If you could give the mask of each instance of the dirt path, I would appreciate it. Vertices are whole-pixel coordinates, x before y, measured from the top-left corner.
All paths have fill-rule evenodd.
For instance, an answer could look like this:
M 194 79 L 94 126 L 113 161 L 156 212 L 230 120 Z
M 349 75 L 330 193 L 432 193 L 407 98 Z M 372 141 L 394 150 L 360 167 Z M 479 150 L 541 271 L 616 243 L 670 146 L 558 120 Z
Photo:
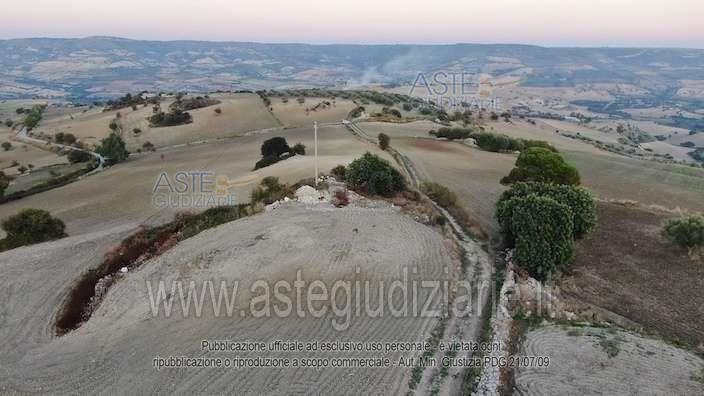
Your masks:
M 456 240 L 461 247 L 464 255 L 462 273 L 459 278 L 472 284 L 471 315 L 459 317 L 453 316 L 446 318 L 444 331 L 440 343 L 467 342 L 479 342 L 482 334 L 483 322 L 489 312 L 483 312 L 490 295 L 491 276 L 493 272 L 493 268 L 489 255 L 482 247 L 482 243 L 470 237 L 450 213 L 435 203 L 436 207 L 448 220 L 453 230 Z M 433 368 L 425 368 L 422 379 L 417 389 L 417 394 L 439 394 L 446 395 L 462 393 L 465 377 L 464 370 L 454 367 L 444 370 L 440 366 Z M 421 181 L 414 163 L 406 156 L 395 148 L 390 147 L 387 149 L 408 176 L 413 186 L 418 187 Z M 346 121 L 342 122 L 353 134 L 376 146 L 379 142 L 355 123 Z M 442 352 L 438 350 L 434 355 L 436 362 L 442 362 L 443 357 L 454 358 L 460 358 L 462 353 Z M 460 310 L 458 303 L 453 303 L 450 308 Z M 471 358 L 472 352 L 466 352 L 464 357 Z

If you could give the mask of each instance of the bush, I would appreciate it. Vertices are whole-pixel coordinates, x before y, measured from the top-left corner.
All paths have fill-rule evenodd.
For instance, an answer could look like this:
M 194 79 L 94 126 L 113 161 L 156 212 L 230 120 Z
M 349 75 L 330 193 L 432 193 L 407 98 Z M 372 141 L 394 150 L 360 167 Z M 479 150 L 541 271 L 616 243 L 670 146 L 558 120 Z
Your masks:
M 352 119 L 360 117 L 365 110 L 366 109 L 362 106 L 359 106 L 350 111 L 347 118 L 350 119 Z
M 6 127 L 11 128 L 13 125 L 14 124 L 12 120 L 11 119 L 7 119 L 4 123 Z
M 266 156 L 268 157 L 264 157 L 255 163 L 254 171 L 255 170 L 260 169 L 274 164 L 280 161 L 281 159 L 280 157 L 276 156 Z
M 215 108 L 214 111 L 217 115 L 223 114 L 222 113 L 222 109 L 218 107 L 219 108 Z
M 362 157 L 355 160 L 350 164 L 346 171 L 346 180 L 350 186 L 356 189 L 383 196 L 390 196 L 397 192 L 403 191 L 406 187 L 405 181 L 401 173 L 397 170 L 387 161 L 377 156 L 367 152 Z
M 425 194 L 432 200 L 439 204 L 441 206 L 445 208 L 451 207 L 457 204 L 457 197 L 454 193 L 444 186 L 438 183 L 425 181 L 421 185 L 421 191 Z
M 339 165 L 334 168 L 330 172 L 332 176 L 334 176 L 336 180 L 341 181 L 345 181 L 346 175 L 346 167 L 343 165 Z
M 511 186 L 511 188 L 503 193 L 498 202 L 496 216 L 507 243 L 512 244 L 515 238 L 510 229 L 513 206 L 508 203 L 514 198 L 522 198 L 533 194 L 550 198 L 569 207 L 572 215 L 574 238 L 578 239 L 583 237 L 593 229 L 597 222 L 596 205 L 590 192 L 580 187 L 531 182 L 531 183 L 520 182 Z
M 409 103 L 404 103 L 402 106 L 403 110 L 409 112 L 413 110 L 413 106 Z
M 429 133 L 436 136 L 440 138 L 446 138 L 451 140 L 460 139 L 468 139 L 473 132 L 473 130 L 465 128 L 453 128 L 443 127 L 435 131 L 430 131 L 435 133 Z
M 677 246 L 688 250 L 690 255 L 700 254 L 704 246 L 704 216 L 691 216 L 686 218 L 671 220 L 665 225 L 662 231 L 662 235 Z
M 11 179 L 2 171 L 0 171 L 0 197 L 3 197 L 4 193 L 4 192 L 9 185 L 9 183 Z
M 149 141 L 147 141 L 143 143 L 142 148 L 145 151 L 156 151 L 155 146 Z
M 108 165 L 112 165 L 123 161 L 127 159 L 129 155 L 124 140 L 116 133 L 112 132 L 108 137 L 101 140 L 101 144 L 96 148 L 96 152 L 105 157 Z
M 522 181 L 529 181 L 570 185 L 580 185 L 580 177 L 578 171 L 571 165 L 567 163 L 559 154 L 544 148 L 538 147 L 531 147 L 522 152 L 519 156 L 516 162 L 516 167 L 511 171 L 509 175 L 501 180 L 501 184 L 510 184 Z
M 57 239 L 61 238 L 66 236 L 64 223 L 60 220 L 52 217 L 49 212 L 38 209 L 24 209 L 19 213 L 4 220 L 1 225 L 2 229 L 8 234 L 2 242 L 3 247 L 7 249 L 12 249 L 21 246 L 29 245 Z
M 301 143 L 298 143 L 294 145 L 292 149 L 291 149 L 294 154 L 299 155 L 305 155 L 306 153 L 306 147 L 305 145 Z
M 47 105 L 33 105 L 30 111 L 25 111 L 26 115 L 23 123 L 28 128 L 26 129 L 31 130 L 38 125 L 42 118 L 43 113 Z
M 70 150 L 67 156 L 68 159 L 70 163 L 75 163 L 86 162 L 90 160 L 91 156 L 89 153 L 81 150 Z
M 178 108 L 172 108 L 170 112 L 166 113 L 160 110 L 148 118 L 149 123 L 151 127 L 158 127 L 175 126 L 180 125 L 187 124 L 192 122 L 192 118 L 191 114 Z
M 281 137 L 274 137 L 263 142 L 261 149 L 261 153 L 262 157 L 275 156 L 277 157 L 284 153 L 292 151 L 291 150 L 285 138 Z
M 522 151 L 525 147 L 522 140 L 518 139 L 514 139 L 504 135 L 485 132 L 473 133 L 469 136 L 474 139 L 478 147 L 484 150 L 492 152 L 504 153 L 507 152 Z
M 12 144 L 11 143 L 6 141 L 7 142 L 3 142 L 2 145 L 1 145 L 4 151 L 8 151 L 12 148 Z
M 389 136 L 383 133 L 379 133 L 378 138 L 378 142 L 379 146 L 382 150 L 386 150 L 389 146 L 390 142 L 390 140 Z
M 282 199 L 287 196 L 293 195 L 288 186 L 280 183 L 278 177 L 269 176 L 262 179 L 259 186 L 254 189 L 251 194 L 251 204 L 253 205 L 258 203 L 262 203 L 267 205 Z
M 515 237 L 514 259 L 533 277 L 541 281 L 546 281 L 556 271 L 562 269 L 571 262 L 574 256 L 574 249 L 572 213 L 568 206 L 560 203 L 548 197 L 532 194 L 525 197 L 517 197 L 510 199 L 507 204 L 511 206 L 510 230 Z

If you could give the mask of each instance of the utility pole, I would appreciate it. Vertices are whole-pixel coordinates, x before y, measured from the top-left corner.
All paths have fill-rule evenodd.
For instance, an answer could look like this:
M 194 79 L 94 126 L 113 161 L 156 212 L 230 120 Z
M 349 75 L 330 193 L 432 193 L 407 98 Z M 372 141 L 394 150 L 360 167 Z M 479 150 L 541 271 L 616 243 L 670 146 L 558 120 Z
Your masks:
M 318 125 L 317 121 L 315 122 L 314 123 L 314 148 L 315 176 L 315 185 L 317 188 L 318 184 L 318 140 L 317 135 L 318 129 Z

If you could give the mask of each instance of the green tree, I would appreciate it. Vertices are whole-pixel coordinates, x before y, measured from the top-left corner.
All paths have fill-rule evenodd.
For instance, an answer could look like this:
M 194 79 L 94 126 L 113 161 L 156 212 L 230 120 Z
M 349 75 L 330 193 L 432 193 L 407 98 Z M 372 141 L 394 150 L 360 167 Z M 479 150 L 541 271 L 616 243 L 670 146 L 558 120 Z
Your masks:
M 306 153 L 306 146 L 302 143 L 297 143 L 291 148 L 292 152 L 298 155 L 305 155 Z
M 522 181 L 529 181 L 570 185 L 580 185 L 580 176 L 576 168 L 568 163 L 557 153 L 545 148 L 539 147 L 530 147 L 522 152 L 519 156 L 516 162 L 516 167 L 511 171 L 509 175 L 501 180 L 501 184 L 510 184 Z
M 263 142 L 261 149 L 261 153 L 262 157 L 276 156 L 277 157 L 286 152 L 290 152 L 291 150 L 285 138 L 281 137 L 274 137 Z
M 96 152 L 105 157 L 108 165 L 112 165 L 123 161 L 127 159 L 129 155 L 124 141 L 117 133 L 113 132 L 108 137 L 101 140 L 101 144 L 96 148 Z
M 691 216 L 685 218 L 670 220 L 664 227 L 662 231 L 663 236 L 673 243 L 682 248 L 687 250 L 691 256 L 696 256 L 700 255 L 704 246 L 704 216 Z
M 367 152 L 362 157 L 355 160 L 349 165 L 346 171 L 346 181 L 352 188 L 383 196 L 390 196 L 397 192 L 403 191 L 406 187 L 405 181 L 401 173 L 397 170 L 387 161 L 377 156 Z
M 517 197 L 525 197 L 532 194 L 549 197 L 560 203 L 568 206 L 572 214 L 574 238 L 578 239 L 583 237 L 595 227 L 597 220 L 596 206 L 593 197 L 589 191 L 581 187 L 532 182 L 519 182 L 512 185 L 510 189 L 504 192 L 497 203 L 497 219 L 507 243 L 512 245 L 514 238 L 510 231 L 510 224 L 513 206 L 509 204 L 510 200 Z
M 548 280 L 553 273 L 566 267 L 574 259 L 574 247 L 572 214 L 568 206 L 560 203 L 548 197 L 532 194 L 528 196 L 512 198 L 509 202 L 513 208 L 511 212 L 510 227 L 515 239 L 514 257 L 518 264 L 527 270 L 532 277 L 542 281 Z
M 2 229 L 8 234 L 2 242 L 3 247 L 11 249 L 17 247 L 58 239 L 66 236 L 64 223 L 59 219 L 53 218 L 48 211 L 37 209 L 24 209 L 19 213 L 4 220 L 1 225 Z
M 383 133 L 379 133 L 378 138 L 378 142 L 379 146 L 382 150 L 386 150 L 389 147 L 390 143 L 390 137 L 387 135 Z

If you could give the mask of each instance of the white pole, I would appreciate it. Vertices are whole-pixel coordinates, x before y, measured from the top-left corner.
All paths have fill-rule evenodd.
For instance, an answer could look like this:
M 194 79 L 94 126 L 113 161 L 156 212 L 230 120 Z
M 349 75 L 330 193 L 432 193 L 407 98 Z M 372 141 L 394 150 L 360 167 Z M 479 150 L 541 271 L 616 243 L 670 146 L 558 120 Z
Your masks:
M 318 127 L 317 121 L 315 122 L 314 123 L 314 146 L 315 168 L 315 185 L 317 188 L 318 182 L 318 141 L 317 137 Z

